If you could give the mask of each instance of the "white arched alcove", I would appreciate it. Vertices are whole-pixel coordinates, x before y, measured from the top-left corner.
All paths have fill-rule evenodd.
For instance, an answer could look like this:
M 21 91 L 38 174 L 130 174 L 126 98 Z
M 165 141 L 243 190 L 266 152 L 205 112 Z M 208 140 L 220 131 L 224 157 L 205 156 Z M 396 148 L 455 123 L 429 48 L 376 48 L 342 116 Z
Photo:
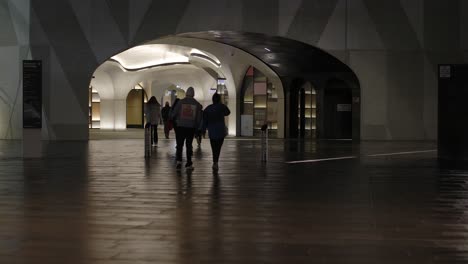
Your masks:
M 262 71 L 274 85 L 278 92 L 278 137 L 284 137 L 284 96 L 282 84 L 278 76 L 264 63 L 255 57 L 239 49 L 217 42 L 199 39 L 195 39 L 173 36 L 151 41 L 118 54 L 102 64 L 96 71 L 94 76 L 97 82 L 109 83 L 109 85 L 102 85 L 102 89 L 109 89 L 113 91 L 103 91 L 108 94 L 103 105 L 106 109 L 101 128 L 108 129 L 126 129 L 126 97 L 129 91 L 134 88 L 136 84 L 141 83 L 149 96 L 155 96 L 159 101 L 166 88 L 173 84 L 184 90 L 191 86 L 195 88 L 195 98 L 205 107 L 211 103 L 211 96 L 210 89 L 217 88 L 217 78 L 225 78 L 228 95 L 228 104 L 231 110 L 231 114 L 228 119 L 229 135 L 236 135 L 237 129 L 237 102 L 245 73 L 248 67 L 253 66 Z

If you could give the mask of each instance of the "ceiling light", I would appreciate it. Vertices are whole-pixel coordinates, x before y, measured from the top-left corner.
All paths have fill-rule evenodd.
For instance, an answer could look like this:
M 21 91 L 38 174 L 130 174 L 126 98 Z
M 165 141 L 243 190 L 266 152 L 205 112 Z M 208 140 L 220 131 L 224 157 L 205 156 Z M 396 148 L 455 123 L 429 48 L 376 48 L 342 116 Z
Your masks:
M 271 50 L 267 48 L 264 48 L 266 51 L 271 52 Z
M 154 44 L 156 45 L 147 45 L 137 46 L 114 56 L 111 58 L 119 63 L 124 67 L 128 69 L 139 69 L 154 66 L 166 64 L 177 63 L 188 63 L 188 57 L 178 53 L 169 51 L 167 47 L 160 45 Z

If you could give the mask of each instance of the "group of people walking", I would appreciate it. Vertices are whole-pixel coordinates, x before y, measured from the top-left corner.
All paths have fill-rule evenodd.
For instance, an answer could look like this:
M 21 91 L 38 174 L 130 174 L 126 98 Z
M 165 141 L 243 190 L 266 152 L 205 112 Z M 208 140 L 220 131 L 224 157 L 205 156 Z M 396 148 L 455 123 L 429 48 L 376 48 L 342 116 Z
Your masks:
M 145 109 L 147 120 L 151 125 L 153 146 L 157 146 L 158 140 L 157 129 L 161 116 L 164 124 L 164 129 L 165 137 L 169 139 L 169 132 L 173 127 L 176 137 L 176 170 L 182 170 L 182 156 L 184 143 L 186 147 L 186 161 L 185 168 L 192 171 L 193 167 L 192 157 L 193 155 L 193 147 L 192 145 L 194 137 L 204 135 L 208 130 L 213 157 L 213 161 L 212 170 L 219 170 L 218 162 L 221 150 L 227 131 L 224 120 L 224 117 L 230 114 L 229 108 L 221 102 L 221 96 L 216 92 L 212 98 L 212 104 L 207 107 L 204 111 L 202 105 L 194 98 L 195 92 L 193 87 L 189 87 L 186 92 L 185 98 L 181 99 L 176 99 L 171 108 L 167 101 L 161 111 L 159 104 L 154 96 L 150 98 Z

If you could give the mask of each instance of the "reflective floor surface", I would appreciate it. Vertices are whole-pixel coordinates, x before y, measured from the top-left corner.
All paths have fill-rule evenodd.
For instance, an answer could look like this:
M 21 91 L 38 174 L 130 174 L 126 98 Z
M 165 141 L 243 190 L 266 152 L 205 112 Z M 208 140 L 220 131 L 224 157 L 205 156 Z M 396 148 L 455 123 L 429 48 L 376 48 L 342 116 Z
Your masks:
M 260 162 L 260 140 L 227 139 L 223 147 L 219 172 L 212 173 L 210 143 L 205 139 L 200 148 L 195 148 L 193 173 L 174 170 L 174 140 L 161 140 L 150 159 L 145 160 L 142 139 L 114 139 L 109 140 L 92 140 L 86 143 L 72 142 L 51 143 L 44 146 L 45 159 L 20 159 L 21 142 L 0 141 L 0 263 L 132 263 L 431 263 L 468 263 L 468 182 L 468 171 L 441 168 L 437 162 L 434 142 L 363 142 L 357 145 L 347 141 L 305 142 L 290 140 L 270 140 L 269 162 Z M 304 163 L 288 164 L 291 160 Z

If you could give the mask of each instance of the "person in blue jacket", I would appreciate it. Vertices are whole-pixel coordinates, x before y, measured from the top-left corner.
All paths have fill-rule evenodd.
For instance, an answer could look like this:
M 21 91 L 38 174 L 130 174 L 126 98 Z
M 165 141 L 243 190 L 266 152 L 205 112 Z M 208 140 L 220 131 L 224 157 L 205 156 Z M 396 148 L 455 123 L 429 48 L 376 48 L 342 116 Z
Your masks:
M 208 130 L 213 156 L 213 170 L 218 170 L 218 162 L 222 145 L 223 145 L 224 139 L 227 134 L 226 129 L 224 118 L 230 114 L 229 108 L 225 105 L 221 103 L 221 96 L 217 93 L 215 93 L 212 98 L 213 104 L 209 105 L 203 112 L 203 130 L 209 129 Z

